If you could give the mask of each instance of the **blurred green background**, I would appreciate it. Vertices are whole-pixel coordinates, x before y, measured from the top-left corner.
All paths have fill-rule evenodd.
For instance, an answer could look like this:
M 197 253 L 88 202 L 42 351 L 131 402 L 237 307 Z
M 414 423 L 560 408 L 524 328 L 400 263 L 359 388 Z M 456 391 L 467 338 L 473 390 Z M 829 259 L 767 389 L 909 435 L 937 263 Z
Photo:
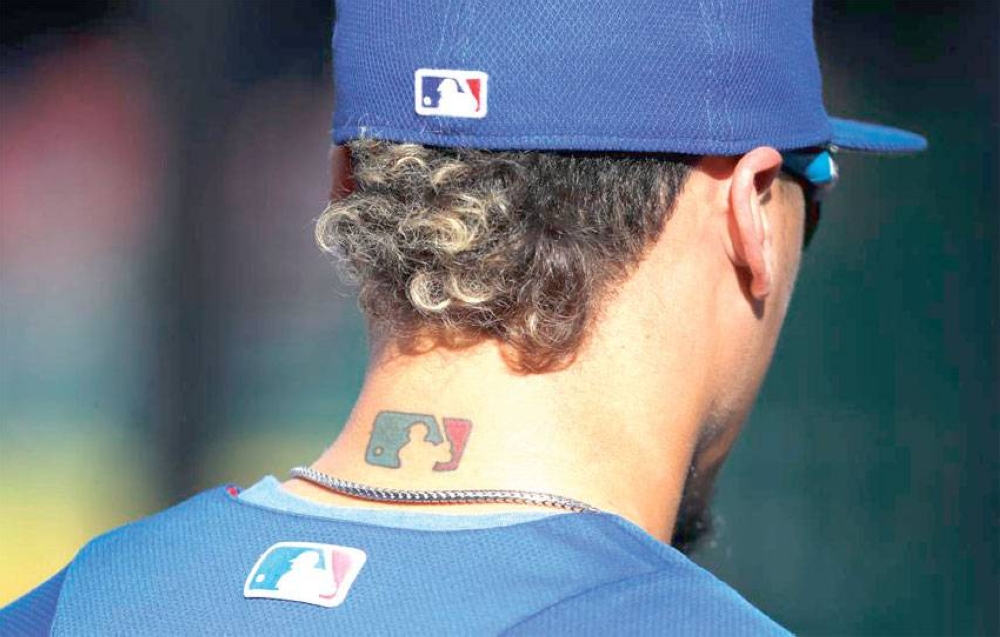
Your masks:
M 360 384 L 367 351 L 353 297 L 312 243 L 311 227 L 329 188 L 328 135 L 331 105 L 329 0 L 109 0 L 69 2 L 6 0 L 0 6 L 3 51 L 0 75 L 0 551 L 0 605 L 12 600 L 58 570 L 88 538 L 220 482 L 248 483 L 312 459 L 333 439 Z M 722 531 L 696 558 L 782 623 L 801 634 L 994 634 L 998 633 L 1000 490 L 998 188 L 998 4 L 994 2 L 820 2 L 815 13 L 829 111 L 913 128 L 929 136 L 931 153 L 905 159 L 841 156 L 842 183 L 827 205 L 819 234 L 808 252 L 779 350 L 752 420 L 721 480 L 716 504 Z

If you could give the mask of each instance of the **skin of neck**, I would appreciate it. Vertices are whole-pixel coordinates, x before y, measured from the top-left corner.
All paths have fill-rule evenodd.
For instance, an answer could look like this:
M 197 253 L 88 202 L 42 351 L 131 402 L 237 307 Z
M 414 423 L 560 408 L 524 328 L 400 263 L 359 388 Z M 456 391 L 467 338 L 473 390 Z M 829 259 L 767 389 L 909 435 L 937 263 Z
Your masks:
M 725 182 L 709 171 L 693 171 L 659 240 L 627 277 L 613 288 L 577 357 L 565 369 L 539 374 L 519 374 L 508 368 L 499 345 L 491 340 L 456 350 L 438 348 L 419 354 L 404 354 L 390 343 L 377 348 L 355 407 L 335 441 L 311 467 L 342 479 L 380 487 L 416 490 L 467 489 L 519 489 L 568 496 L 630 520 L 660 540 L 669 542 L 688 475 L 699 451 L 711 460 L 701 469 L 713 475 L 735 437 L 739 425 L 722 428 L 718 445 L 705 445 L 705 434 L 719 418 L 740 424 L 747 414 L 777 335 L 775 312 L 783 315 L 788 298 L 779 298 L 777 311 L 761 311 L 760 303 L 748 303 L 748 280 L 735 267 L 718 237 L 727 234 Z M 376 417 L 385 411 L 428 414 L 469 420 L 474 423 L 458 468 L 448 471 L 380 467 L 365 461 Z M 743 382 L 745 395 L 719 413 L 719 368 L 742 354 L 754 363 Z M 414 509 L 412 504 L 379 504 L 340 495 L 298 479 L 284 483 L 287 490 L 310 499 L 340 506 Z M 461 514 L 498 512 L 520 507 L 506 504 L 418 505 L 428 512 Z

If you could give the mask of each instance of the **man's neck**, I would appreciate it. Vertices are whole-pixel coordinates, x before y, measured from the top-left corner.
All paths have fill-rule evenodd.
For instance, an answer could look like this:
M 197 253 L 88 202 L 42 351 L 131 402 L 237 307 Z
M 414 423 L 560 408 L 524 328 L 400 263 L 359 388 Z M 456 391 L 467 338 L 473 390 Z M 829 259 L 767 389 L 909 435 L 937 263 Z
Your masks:
M 696 386 L 698 374 L 675 373 L 667 384 L 661 357 L 651 366 L 641 343 L 615 341 L 615 351 L 593 356 L 600 344 L 593 344 L 565 371 L 526 375 L 512 372 L 491 342 L 457 351 L 434 350 L 420 355 L 385 354 L 374 361 L 352 414 L 334 444 L 313 465 L 314 469 L 348 480 L 381 487 L 414 490 L 477 489 L 514 489 L 571 497 L 630 520 L 662 540 L 669 541 L 705 407 Z M 304 496 L 346 506 L 372 506 L 371 502 L 352 500 L 295 480 L 286 487 Z M 499 511 L 511 505 L 433 506 L 433 512 L 458 513 Z

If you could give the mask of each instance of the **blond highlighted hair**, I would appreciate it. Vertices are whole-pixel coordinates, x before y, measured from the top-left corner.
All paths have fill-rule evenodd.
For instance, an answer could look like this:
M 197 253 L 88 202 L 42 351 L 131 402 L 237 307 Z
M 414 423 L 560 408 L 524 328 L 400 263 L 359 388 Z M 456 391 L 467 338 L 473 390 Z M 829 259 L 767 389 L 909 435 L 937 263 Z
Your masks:
M 376 338 L 396 341 L 404 345 L 418 338 L 450 345 L 494 339 L 501 343 L 511 366 L 522 372 L 541 372 L 569 363 L 585 339 L 589 327 L 612 284 L 625 276 L 659 235 L 689 170 L 689 161 L 675 156 L 445 149 L 362 139 L 350 143 L 355 189 L 349 196 L 331 201 L 315 226 L 318 246 L 338 258 L 346 276 L 359 286 L 359 303 Z

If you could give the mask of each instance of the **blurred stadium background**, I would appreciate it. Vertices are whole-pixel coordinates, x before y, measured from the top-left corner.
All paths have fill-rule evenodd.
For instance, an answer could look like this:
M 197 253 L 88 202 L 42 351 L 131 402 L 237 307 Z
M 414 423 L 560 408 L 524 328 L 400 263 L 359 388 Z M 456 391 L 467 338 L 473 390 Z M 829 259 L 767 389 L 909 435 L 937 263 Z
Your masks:
M 0 606 L 59 570 L 90 537 L 221 482 L 251 483 L 265 473 L 281 476 L 332 440 L 361 381 L 367 351 L 354 299 L 312 243 L 311 224 L 323 207 L 329 185 L 331 0 L 4 0 L 0 5 L 0 580 Z M 804 265 L 781 345 L 752 421 L 721 481 L 717 502 L 722 534 L 696 558 L 794 631 L 804 634 L 997 634 L 1000 480 L 998 193 L 998 2 L 823 1 L 817 7 L 817 33 L 830 112 L 895 123 L 927 133 L 932 151 L 920 157 L 891 160 L 842 156 L 842 181 Z

